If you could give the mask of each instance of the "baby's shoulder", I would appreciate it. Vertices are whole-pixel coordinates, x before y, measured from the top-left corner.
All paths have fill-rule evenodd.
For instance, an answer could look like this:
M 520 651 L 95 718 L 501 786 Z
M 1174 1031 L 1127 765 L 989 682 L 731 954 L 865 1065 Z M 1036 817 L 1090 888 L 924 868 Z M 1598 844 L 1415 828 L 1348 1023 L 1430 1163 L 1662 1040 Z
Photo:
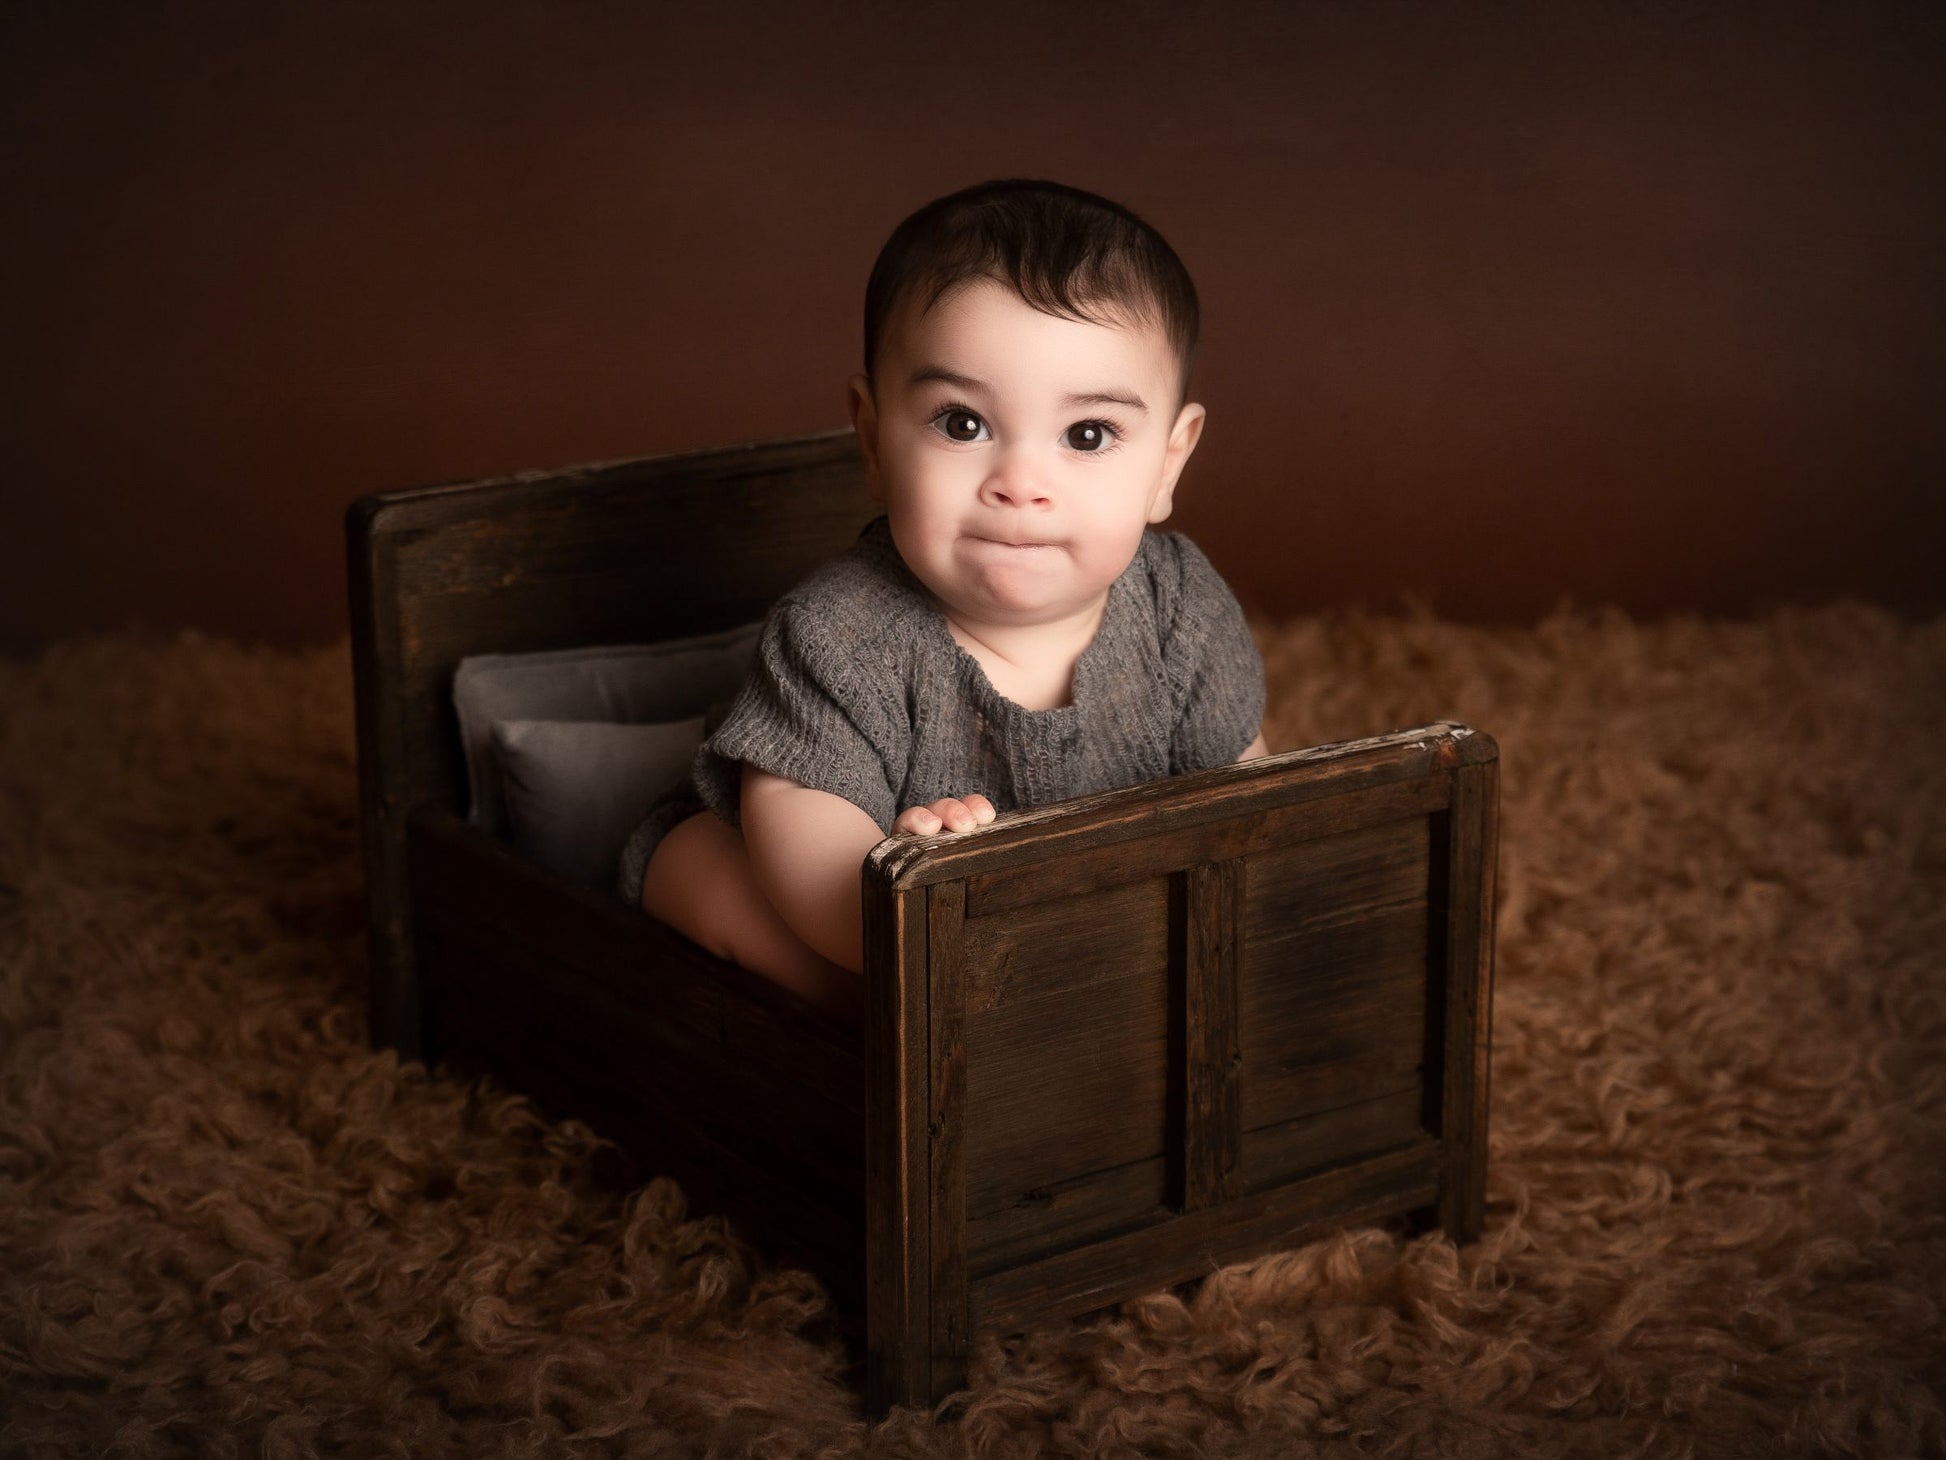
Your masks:
M 910 647 L 919 642 L 918 619 L 928 608 L 896 554 L 880 520 L 865 531 L 853 547 L 819 565 L 775 604 L 767 623 L 765 633 L 804 649 L 829 649 L 861 666 L 874 665 L 895 673 L 910 656 Z
M 1153 610 L 1157 629 L 1165 644 L 1181 631 L 1196 631 L 1201 625 L 1235 611 L 1235 600 L 1225 582 L 1196 543 L 1181 533 L 1146 530 L 1134 564 Z

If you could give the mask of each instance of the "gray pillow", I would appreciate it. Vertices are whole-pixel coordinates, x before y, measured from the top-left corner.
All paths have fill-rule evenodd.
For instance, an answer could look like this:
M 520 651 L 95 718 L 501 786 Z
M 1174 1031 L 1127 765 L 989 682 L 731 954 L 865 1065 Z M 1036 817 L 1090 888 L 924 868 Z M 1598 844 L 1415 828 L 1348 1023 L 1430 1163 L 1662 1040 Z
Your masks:
M 493 726 L 500 722 L 538 721 L 652 725 L 680 722 L 702 716 L 712 704 L 735 694 L 753 661 L 760 625 L 753 623 L 712 634 L 658 644 L 590 647 L 522 654 L 471 656 L 458 664 L 453 690 L 469 787 L 469 816 L 473 822 L 501 835 L 509 831 L 501 772 L 493 753 Z
M 498 722 L 492 728 L 492 744 L 500 768 L 511 841 L 520 853 L 568 878 L 591 887 L 611 888 L 624 844 L 656 797 L 686 774 L 704 735 L 702 717 L 674 723 L 642 725 L 524 720 Z

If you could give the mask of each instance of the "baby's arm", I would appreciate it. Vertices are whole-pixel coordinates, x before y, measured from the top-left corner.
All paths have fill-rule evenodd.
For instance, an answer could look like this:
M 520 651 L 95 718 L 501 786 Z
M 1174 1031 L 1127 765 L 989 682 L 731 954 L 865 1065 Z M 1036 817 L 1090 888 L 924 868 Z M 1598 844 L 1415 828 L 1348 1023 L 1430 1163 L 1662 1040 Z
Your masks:
M 756 884 L 795 934 L 824 957 L 855 972 L 862 971 L 862 916 L 859 870 L 867 854 L 883 837 L 871 815 L 845 798 L 745 765 L 742 771 L 740 815 L 745 843 Z
M 1261 729 L 1256 737 L 1237 759 L 1239 763 L 1263 756 L 1268 754 L 1267 745 Z
M 756 884 L 795 934 L 824 957 L 856 972 L 862 970 L 862 913 L 859 870 L 867 854 L 882 838 L 876 821 L 851 801 L 745 764 L 742 772 L 741 817 L 745 843 Z M 906 809 L 895 825 L 895 831 L 930 835 L 943 829 L 959 831 L 994 820 L 994 809 L 985 796 L 974 795 Z

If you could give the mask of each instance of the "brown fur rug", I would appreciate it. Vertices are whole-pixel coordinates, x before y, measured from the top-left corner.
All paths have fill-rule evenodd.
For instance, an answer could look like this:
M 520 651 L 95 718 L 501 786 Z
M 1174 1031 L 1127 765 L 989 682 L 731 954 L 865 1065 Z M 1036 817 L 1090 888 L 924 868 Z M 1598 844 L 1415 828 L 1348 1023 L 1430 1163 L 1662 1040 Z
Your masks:
M 980 1346 L 970 1389 L 942 1411 L 862 1421 L 818 1286 L 743 1249 L 664 1181 L 618 1191 L 584 1129 L 541 1122 L 522 1101 L 367 1049 L 347 652 L 259 652 L 199 639 L 78 641 L 0 668 L 0 1446 L 6 1456 L 1038 1456 L 1909 1456 L 1946 1454 L 1946 628 L 1841 606 L 1738 623 L 1559 615 L 1531 631 L 1464 629 L 1425 618 L 1306 620 L 1262 632 L 1274 688 L 1270 743 L 1285 747 L 1455 716 L 1495 733 L 1503 749 L 1504 839 L 1487 1236 L 1471 1249 L 1355 1231 L 1082 1321 Z

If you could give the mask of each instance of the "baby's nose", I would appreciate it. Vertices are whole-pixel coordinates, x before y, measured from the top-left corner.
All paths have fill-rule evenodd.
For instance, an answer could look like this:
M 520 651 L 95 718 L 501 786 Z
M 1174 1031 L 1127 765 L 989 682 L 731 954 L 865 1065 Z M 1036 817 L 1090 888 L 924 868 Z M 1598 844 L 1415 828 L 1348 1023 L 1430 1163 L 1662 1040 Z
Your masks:
M 1029 464 L 1014 457 L 997 465 L 984 484 L 984 493 L 993 504 L 1016 507 L 1042 506 L 1051 500 L 1045 478 Z

